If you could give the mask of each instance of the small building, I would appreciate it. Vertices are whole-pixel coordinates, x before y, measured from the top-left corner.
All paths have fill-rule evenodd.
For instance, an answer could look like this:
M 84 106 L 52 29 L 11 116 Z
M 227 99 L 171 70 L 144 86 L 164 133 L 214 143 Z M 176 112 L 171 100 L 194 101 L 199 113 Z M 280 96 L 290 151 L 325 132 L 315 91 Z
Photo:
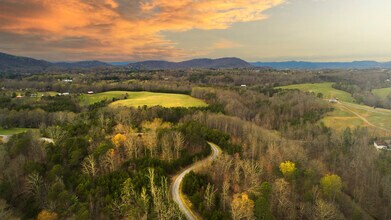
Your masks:
M 64 79 L 61 81 L 65 82 L 69 82 L 69 83 L 74 81 L 71 79 Z
M 329 98 L 329 103 L 338 103 L 338 99 L 336 98 L 331 98 L 330 100 Z
M 386 82 L 390 82 L 391 80 L 390 79 L 386 79 Z
M 92 91 L 88 91 L 87 94 L 94 94 L 94 92 Z
M 247 87 L 247 85 L 243 84 L 239 87 Z
M 58 96 L 67 96 L 71 94 L 68 92 L 64 92 L 66 93 L 58 93 Z
M 23 98 L 23 96 L 19 95 L 15 97 L 19 99 L 22 98 Z

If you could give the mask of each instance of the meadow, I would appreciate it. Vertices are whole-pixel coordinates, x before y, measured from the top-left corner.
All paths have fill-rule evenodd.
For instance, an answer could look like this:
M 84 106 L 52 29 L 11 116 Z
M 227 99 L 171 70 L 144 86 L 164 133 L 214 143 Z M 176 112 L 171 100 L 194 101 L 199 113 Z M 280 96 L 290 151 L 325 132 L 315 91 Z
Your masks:
M 372 92 L 374 95 L 382 99 L 386 99 L 387 97 L 391 92 L 391 87 L 389 88 L 373 89 Z
M 354 103 L 354 98 L 347 92 L 332 88 L 332 83 L 315 83 L 311 84 L 300 84 L 278 87 L 284 89 L 298 89 L 304 91 L 318 93 L 322 93 L 325 99 L 333 98 L 337 98 L 341 101 L 337 103 L 329 103 L 335 109 L 327 114 L 321 121 L 328 127 L 338 130 L 342 130 L 348 127 L 353 128 L 359 126 L 363 127 L 363 126 L 367 127 L 372 131 L 382 135 L 391 134 L 391 110 L 371 107 Z
M 111 100 L 114 98 L 122 100 L 115 101 L 108 106 L 114 107 L 118 107 L 122 106 L 129 107 L 136 107 L 145 105 L 150 107 L 152 106 L 173 107 L 199 107 L 208 106 L 205 102 L 199 99 L 192 97 L 188 95 L 180 94 L 163 93 L 145 92 L 116 91 L 109 91 L 111 92 L 106 92 L 88 95 L 82 95 L 81 99 L 82 103 L 93 104 L 100 101 L 105 100 Z
M 32 129 L 28 128 L 14 128 L 6 129 L 0 128 L 0 135 L 12 135 L 21 133 L 25 132 Z
M 342 101 L 349 102 L 354 102 L 354 98 L 347 92 L 340 90 L 332 88 L 332 82 L 326 82 L 324 83 L 315 83 L 295 84 L 286 86 L 278 87 L 276 88 L 289 89 L 296 89 L 304 91 L 311 92 L 316 93 L 314 94 L 322 93 L 324 98 L 330 99 L 331 98 L 337 98 Z

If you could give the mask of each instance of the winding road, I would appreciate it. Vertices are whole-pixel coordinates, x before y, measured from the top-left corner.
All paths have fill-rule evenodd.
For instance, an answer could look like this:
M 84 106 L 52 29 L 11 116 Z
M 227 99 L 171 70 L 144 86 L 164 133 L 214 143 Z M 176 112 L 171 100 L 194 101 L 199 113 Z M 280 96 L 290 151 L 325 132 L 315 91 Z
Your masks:
M 186 174 L 193 170 L 195 170 L 199 168 L 216 159 L 221 153 L 221 149 L 216 145 L 210 142 L 208 142 L 212 150 L 212 152 L 210 156 L 209 156 L 205 159 L 197 162 L 178 174 L 178 175 L 174 177 L 174 181 L 171 187 L 171 192 L 173 200 L 177 203 L 180 209 L 185 216 L 187 220 L 195 220 L 199 218 L 194 214 L 194 213 L 188 206 L 184 200 L 182 195 L 181 188 L 181 184 Z

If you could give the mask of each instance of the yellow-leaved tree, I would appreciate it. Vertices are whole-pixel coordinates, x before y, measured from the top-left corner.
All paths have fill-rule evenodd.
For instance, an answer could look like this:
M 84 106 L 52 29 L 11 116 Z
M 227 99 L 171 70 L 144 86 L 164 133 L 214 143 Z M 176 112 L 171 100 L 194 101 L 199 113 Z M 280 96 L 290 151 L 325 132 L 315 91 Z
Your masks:
M 342 183 L 341 179 L 338 175 L 334 174 L 328 174 L 321 178 L 320 183 L 323 193 L 327 196 L 334 201 L 336 195 L 341 191 L 342 187 Z
M 122 134 L 116 134 L 112 139 L 113 142 L 116 147 L 122 146 L 124 145 L 126 140 L 126 136 Z
M 280 170 L 285 177 L 289 178 L 293 177 L 294 172 L 295 174 L 296 168 L 295 163 L 294 163 L 290 161 L 284 161 L 286 162 L 282 162 L 279 167 Z
M 46 210 L 42 210 L 39 214 L 38 213 L 37 220 L 56 220 L 58 219 L 58 215 L 57 213 Z
M 254 202 L 250 199 L 246 193 L 241 193 L 243 194 L 235 194 L 231 204 L 232 219 L 234 220 L 243 219 L 253 219 L 254 217 Z
M 143 129 L 149 131 L 147 130 L 152 130 L 156 131 L 159 128 L 168 128 L 172 125 L 171 124 L 167 122 L 163 122 L 163 119 L 159 118 L 156 118 L 151 121 L 145 121 L 142 123 L 142 127 Z

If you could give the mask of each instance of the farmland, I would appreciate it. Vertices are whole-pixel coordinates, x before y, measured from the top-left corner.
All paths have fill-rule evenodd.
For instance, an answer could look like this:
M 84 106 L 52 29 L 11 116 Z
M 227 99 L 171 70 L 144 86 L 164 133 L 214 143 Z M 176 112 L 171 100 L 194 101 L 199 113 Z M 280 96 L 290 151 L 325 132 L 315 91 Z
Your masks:
M 377 108 L 375 109 L 371 107 L 354 103 L 354 100 L 349 93 L 335 89 L 331 87 L 332 83 L 315 83 L 313 84 L 298 84 L 280 87 L 278 88 L 287 89 L 299 89 L 299 90 L 317 93 L 322 93 L 324 98 L 338 98 L 340 102 L 332 104 L 334 110 L 330 112 L 321 120 L 326 126 L 331 127 L 337 130 L 342 130 L 348 127 L 353 128 L 359 126 L 364 126 L 377 133 L 382 134 L 391 132 L 391 110 Z
M 373 88 L 372 92 L 374 95 L 382 99 L 386 99 L 387 97 L 391 92 L 391 87 L 388 88 L 374 89 Z
M 142 92 L 120 91 L 109 91 L 111 92 L 106 92 L 88 95 L 82 95 L 80 99 L 82 103 L 93 104 L 105 100 L 122 99 L 113 102 L 108 106 L 115 107 L 124 106 L 128 107 L 149 106 L 175 107 L 199 107 L 208 106 L 205 102 L 199 99 L 194 98 L 188 95 L 180 94 L 159 93 L 149 92 Z
M 332 88 L 333 83 L 329 82 L 324 82 L 326 83 L 314 83 L 296 84 L 285 86 L 279 87 L 277 88 L 288 89 L 296 89 L 309 92 L 312 92 L 316 94 L 321 93 L 323 94 L 323 97 L 328 99 L 331 98 L 337 98 L 342 101 L 349 102 L 354 102 L 354 100 L 352 96 L 348 93 L 344 91 Z

